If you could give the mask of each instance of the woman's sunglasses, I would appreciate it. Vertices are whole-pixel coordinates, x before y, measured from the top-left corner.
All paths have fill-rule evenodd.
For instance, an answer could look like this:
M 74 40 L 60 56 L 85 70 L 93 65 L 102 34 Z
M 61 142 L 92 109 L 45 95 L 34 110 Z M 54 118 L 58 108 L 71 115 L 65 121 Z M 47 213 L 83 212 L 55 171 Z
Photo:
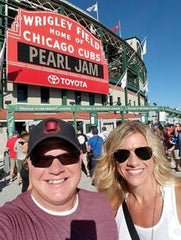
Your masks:
M 36 156 L 32 154 L 30 157 L 33 166 L 39 168 L 46 168 L 50 167 L 54 159 L 58 159 L 61 163 L 63 165 L 68 165 L 78 163 L 79 159 L 80 153 L 81 152 L 77 151 L 73 153 L 66 153 L 55 156 L 49 155 Z
M 26 141 L 20 141 L 19 144 L 21 145 L 23 145 L 28 142 Z
M 149 147 L 139 147 L 134 149 L 134 154 L 135 152 L 136 156 L 142 160 L 149 160 L 152 156 L 152 149 Z M 114 157 L 115 161 L 120 162 L 118 163 L 122 163 L 124 162 L 128 159 L 130 154 L 130 150 L 126 149 L 119 149 L 114 152 Z

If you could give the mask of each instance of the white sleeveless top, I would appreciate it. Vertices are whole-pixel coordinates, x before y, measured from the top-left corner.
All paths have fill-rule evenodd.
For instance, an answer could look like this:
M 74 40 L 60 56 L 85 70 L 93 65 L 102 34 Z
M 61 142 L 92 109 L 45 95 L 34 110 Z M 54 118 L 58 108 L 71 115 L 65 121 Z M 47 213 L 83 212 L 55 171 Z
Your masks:
M 135 226 L 137 231 L 140 238 L 140 240 L 181 240 L 181 226 L 178 219 L 176 207 L 175 188 L 174 186 L 165 186 L 167 187 L 163 187 L 164 193 L 164 202 L 162 214 L 160 219 L 157 224 L 153 227 L 147 228 L 140 227 L 136 225 Z M 118 229 L 119 236 L 118 240 L 131 240 L 131 238 L 128 230 L 123 211 L 122 206 L 123 205 L 120 205 L 116 217 L 116 221 Z

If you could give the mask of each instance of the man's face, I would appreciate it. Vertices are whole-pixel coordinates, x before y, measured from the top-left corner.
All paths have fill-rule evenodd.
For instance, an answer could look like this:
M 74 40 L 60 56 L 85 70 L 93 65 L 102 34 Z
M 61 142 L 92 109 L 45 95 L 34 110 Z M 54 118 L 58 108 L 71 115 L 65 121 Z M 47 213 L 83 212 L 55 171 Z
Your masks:
M 32 161 L 28 159 L 29 172 L 30 176 L 30 180 L 32 184 L 32 194 L 39 203 L 46 208 L 53 211 L 65 211 L 71 209 L 74 205 L 76 197 L 76 188 L 79 183 L 81 175 L 81 170 L 82 152 L 78 158 L 78 162 L 71 164 L 67 165 L 63 165 L 58 158 L 54 158 L 51 165 L 48 167 L 42 168 L 44 167 L 37 167 L 33 166 Z M 49 148 L 45 150 L 39 149 L 39 156 L 56 156 L 64 154 L 72 154 L 71 150 L 65 146 L 61 148 L 56 146 L 55 149 Z M 38 163 L 38 157 L 37 160 Z

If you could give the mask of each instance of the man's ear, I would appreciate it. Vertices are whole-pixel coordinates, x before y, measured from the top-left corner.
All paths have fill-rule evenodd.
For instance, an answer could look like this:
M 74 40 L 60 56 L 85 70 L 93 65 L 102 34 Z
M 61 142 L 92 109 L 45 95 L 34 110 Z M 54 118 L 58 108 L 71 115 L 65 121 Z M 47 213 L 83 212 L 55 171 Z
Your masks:
M 26 160 L 28 164 L 28 169 L 31 169 L 32 165 L 32 163 L 30 157 L 26 159 Z
M 83 159 L 83 153 L 84 152 L 80 151 L 79 161 L 80 165 L 81 166 Z

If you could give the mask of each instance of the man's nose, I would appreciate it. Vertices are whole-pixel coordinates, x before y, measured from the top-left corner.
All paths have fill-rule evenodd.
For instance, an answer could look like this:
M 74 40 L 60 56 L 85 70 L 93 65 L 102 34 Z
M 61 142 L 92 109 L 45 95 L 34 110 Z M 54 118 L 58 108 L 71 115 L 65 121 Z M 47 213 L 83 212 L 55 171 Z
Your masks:
M 59 160 L 60 159 L 55 158 L 54 159 L 50 167 L 49 168 L 49 172 L 54 174 L 58 174 L 64 171 L 65 171 L 65 167 L 64 166 Z

